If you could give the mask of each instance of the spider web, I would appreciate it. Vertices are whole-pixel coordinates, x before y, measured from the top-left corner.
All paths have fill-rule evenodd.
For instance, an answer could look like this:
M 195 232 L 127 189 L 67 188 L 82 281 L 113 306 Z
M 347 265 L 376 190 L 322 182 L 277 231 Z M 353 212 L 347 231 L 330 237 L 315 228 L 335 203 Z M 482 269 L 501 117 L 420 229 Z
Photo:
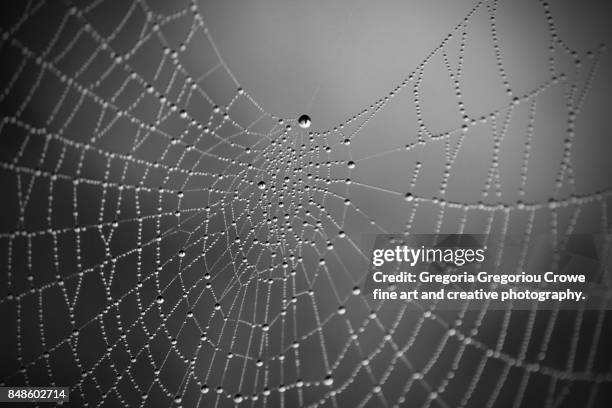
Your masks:
M 548 4 L 540 3 L 549 35 L 548 79 L 522 95 L 512 90 L 496 26 L 497 1 L 480 2 L 400 84 L 377 101 L 330 129 L 301 129 L 296 120 L 267 112 L 234 76 L 219 51 L 195 2 L 161 12 L 151 1 L 120 2 L 98 1 L 75 5 L 44 1 L 27 1 L 13 16 L 3 17 L 0 51 L 8 69 L 2 74 L 1 171 L 4 189 L 2 231 L 3 385 L 69 385 L 72 404 L 94 406 L 434 406 L 518 406 L 535 400 L 539 406 L 601 406 L 612 378 L 610 353 L 604 347 L 612 328 L 606 311 L 512 310 L 447 311 L 424 308 L 417 303 L 372 302 L 362 288 L 369 263 L 369 249 L 359 238 L 363 233 L 432 232 L 530 235 L 547 230 L 560 239 L 580 229 L 609 232 L 608 205 L 610 190 L 580 191 L 573 164 L 574 126 L 595 77 L 604 46 L 584 51 L 571 50 L 558 33 Z M 470 24 L 487 23 L 493 51 L 493 62 L 505 94 L 501 105 L 477 114 L 468 108 L 463 83 Z M 568 107 L 565 134 L 548 142 L 559 152 L 548 198 L 536 199 L 540 186 L 530 184 L 538 133 L 538 109 L 552 93 Z M 424 106 L 424 83 L 430 70 L 449 77 L 459 121 L 443 131 L 433 131 Z M 409 131 L 391 144 L 371 145 L 372 130 L 400 112 L 408 112 Z M 503 188 L 503 144 L 515 139 L 517 182 L 511 199 Z M 487 145 L 478 155 L 487 168 L 473 184 L 452 177 L 458 167 L 473 164 L 474 143 Z M 401 181 L 393 184 L 389 174 L 373 177 L 371 169 L 401 167 Z M 460 200 L 455 185 L 476 187 Z M 564 57 L 571 61 L 569 72 L 559 68 Z

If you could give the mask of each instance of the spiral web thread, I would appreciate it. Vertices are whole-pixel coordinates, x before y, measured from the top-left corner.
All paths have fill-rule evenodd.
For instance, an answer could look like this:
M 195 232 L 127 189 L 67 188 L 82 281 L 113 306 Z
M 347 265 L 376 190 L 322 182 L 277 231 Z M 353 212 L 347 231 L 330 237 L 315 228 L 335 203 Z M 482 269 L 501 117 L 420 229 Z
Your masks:
M 572 165 L 573 124 L 592 83 L 604 46 L 582 54 L 570 49 L 558 35 L 547 3 L 541 3 L 550 35 L 550 56 L 561 52 L 576 60 L 575 73 L 560 73 L 551 57 L 549 80 L 524 95 L 513 94 L 503 65 L 496 27 L 497 1 L 479 2 L 415 70 L 385 96 L 329 131 L 300 129 L 295 119 L 282 119 L 264 110 L 234 76 L 219 52 L 196 3 L 187 3 L 173 13 L 156 12 L 146 0 L 114 5 L 121 11 L 111 30 L 99 22 L 111 2 L 99 0 L 81 7 L 46 1 L 25 1 L 18 19 L 3 27 L 0 51 L 11 68 L 3 77 L 1 134 L 7 147 L 0 164 L 8 195 L 1 235 L 4 295 L 1 301 L 7 353 L 13 353 L 1 369 L 4 384 L 70 385 L 72 401 L 90 406 L 145 405 L 399 406 L 496 406 L 518 371 L 510 405 L 519 406 L 535 382 L 549 407 L 562 405 L 574 386 L 587 390 L 584 406 L 595 406 L 599 392 L 611 382 L 610 367 L 596 365 L 608 322 L 605 311 L 598 311 L 587 330 L 584 311 L 571 316 L 565 367 L 546 363 L 547 352 L 557 338 L 560 312 L 552 310 L 541 321 L 544 332 L 536 335 L 537 307 L 528 312 L 516 351 L 505 350 L 514 311 L 503 310 L 494 342 L 477 337 L 491 312 L 484 308 L 470 322 L 466 309 L 450 316 L 412 301 L 385 312 L 386 302 L 372 304 L 361 288 L 365 272 L 353 269 L 349 258 L 368 264 L 369 256 L 349 224 L 367 225 L 373 233 L 396 233 L 376 221 L 352 196 L 356 188 L 398 201 L 405 212 L 403 232 L 411 232 L 420 211 L 435 214 L 431 230 L 464 233 L 471 218 L 484 220 L 481 233 L 507 232 L 513 216 L 524 217 L 523 232 L 529 237 L 539 217 L 548 219 L 548 227 L 559 237 L 572 233 L 585 207 L 600 214 L 602 230 L 608 231 L 608 191 L 577 194 Z M 538 98 L 554 87 L 564 87 L 569 122 L 552 200 L 528 202 L 526 193 Z M 481 17 L 488 20 L 499 73 L 508 96 L 507 105 L 472 118 L 462 100 L 461 79 L 468 24 Z M 388 155 L 418 151 L 435 142 L 445 147 L 444 168 L 437 196 L 416 195 L 423 164 L 418 160 L 410 171 L 408 191 L 394 191 L 359 180 L 357 170 L 366 161 L 384 162 Z M 476 125 L 490 126 L 493 142 L 489 169 L 480 199 L 465 203 L 445 199 L 453 165 Z M 394 100 L 401 97 L 413 98 L 418 138 L 392 149 L 354 158 L 351 147 L 368 133 L 368 124 Z M 422 115 L 420 85 L 434 57 L 440 57 L 452 81 L 463 123 L 440 134 L 430 131 Z M 500 148 L 518 106 L 529 106 L 518 201 L 501 203 Z M 24 34 L 45 15 L 54 35 L 32 37 Z M 442 225 L 449 211 L 460 214 L 453 226 Z M 586 356 L 579 356 L 585 330 L 590 347 Z M 205 56 L 198 65 L 187 57 L 193 49 Z M 459 38 L 459 54 L 455 56 L 446 45 Z M 500 367 L 491 384 L 486 375 L 490 366 Z M 465 380 L 457 392 L 449 394 L 459 376 Z M 427 353 L 415 352 L 425 342 L 431 345 Z M 90 130 L 75 132 L 76 123 Z M 576 78 L 586 72 L 583 86 Z

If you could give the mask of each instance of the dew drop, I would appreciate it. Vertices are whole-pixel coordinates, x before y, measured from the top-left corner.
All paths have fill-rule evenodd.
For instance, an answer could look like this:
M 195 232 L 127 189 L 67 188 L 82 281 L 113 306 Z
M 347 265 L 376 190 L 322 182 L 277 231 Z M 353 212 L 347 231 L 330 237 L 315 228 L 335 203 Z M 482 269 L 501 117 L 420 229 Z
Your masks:
M 310 127 L 311 125 L 311 119 L 308 115 L 304 114 L 299 117 L 298 122 L 299 125 L 302 129 L 306 129 Z
M 258 184 L 258 187 L 260 190 L 264 190 L 266 187 L 266 183 L 264 181 L 260 181 Z
M 161 295 L 157 297 L 156 300 L 157 303 L 160 304 L 164 303 L 164 300 L 163 295 L 162 297 Z

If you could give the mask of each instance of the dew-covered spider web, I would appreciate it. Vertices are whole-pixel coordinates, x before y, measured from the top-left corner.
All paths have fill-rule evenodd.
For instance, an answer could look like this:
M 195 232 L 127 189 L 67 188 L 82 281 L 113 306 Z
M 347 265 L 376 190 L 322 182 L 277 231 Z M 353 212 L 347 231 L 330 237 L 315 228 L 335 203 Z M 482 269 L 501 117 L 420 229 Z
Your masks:
M 207 16 L 195 2 L 71 2 L 27 0 L 2 15 L 0 49 L 2 65 L 0 178 L 3 186 L 1 233 L 2 296 L 2 359 L 0 378 L 4 385 L 68 385 L 73 406 L 271 406 L 394 407 L 601 406 L 610 401 L 612 319 L 606 311 L 514 310 L 439 310 L 411 302 L 374 302 L 362 288 L 371 257 L 362 234 L 427 232 L 531 235 L 544 230 L 560 238 L 577 231 L 610 232 L 609 189 L 582 184 L 577 161 L 586 162 L 578 122 L 597 79 L 606 45 L 595 43 L 588 49 L 572 49 L 559 33 L 549 4 L 535 2 L 548 39 L 542 59 L 548 73 L 537 85 L 523 91 L 505 66 L 503 41 L 497 28 L 498 1 L 479 1 L 417 66 L 409 67 L 393 89 L 330 129 L 297 120 L 304 112 L 282 118 L 266 109 L 232 73 L 207 26 Z M 472 108 L 464 76 L 471 57 L 486 59 L 503 97 L 479 102 L 488 109 Z M 441 129 L 426 102 L 431 81 L 448 90 L 453 122 Z M 471 43 L 484 35 L 489 47 L 483 57 L 471 52 Z M 386 122 L 403 122 L 401 135 L 384 134 Z

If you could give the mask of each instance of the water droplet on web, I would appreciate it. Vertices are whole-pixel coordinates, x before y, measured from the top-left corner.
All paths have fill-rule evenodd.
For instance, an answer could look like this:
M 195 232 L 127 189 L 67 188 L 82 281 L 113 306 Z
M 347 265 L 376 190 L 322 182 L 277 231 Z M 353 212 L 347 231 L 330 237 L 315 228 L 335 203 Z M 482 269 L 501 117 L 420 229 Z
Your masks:
M 324 378 L 323 383 L 324 385 L 329 386 L 333 385 L 333 377 L 330 375 L 328 375 Z
M 306 129 L 310 127 L 311 125 L 311 119 L 308 115 L 304 114 L 299 117 L 298 122 L 299 125 L 302 129 Z
M 161 295 L 157 297 L 156 300 L 157 303 L 160 304 L 164 303 L 164 300 L 163 295 L 162 297 Z

